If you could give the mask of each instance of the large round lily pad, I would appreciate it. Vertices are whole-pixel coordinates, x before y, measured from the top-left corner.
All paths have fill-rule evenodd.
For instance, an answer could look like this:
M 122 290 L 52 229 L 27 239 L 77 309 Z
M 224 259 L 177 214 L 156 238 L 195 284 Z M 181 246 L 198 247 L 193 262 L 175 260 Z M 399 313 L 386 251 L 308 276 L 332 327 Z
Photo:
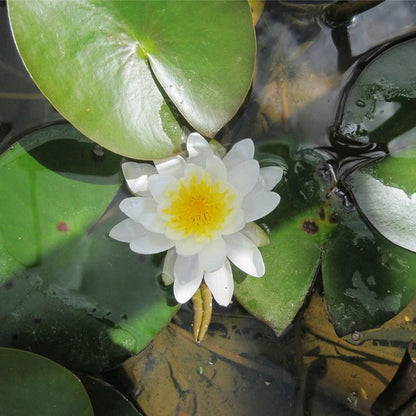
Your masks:
M 31 75 L 41 90 L 61 114 L 88 137 L 115 152 L 138 159 L 155 159 L 169 156 L 180 150 L 183 120 L 178 116 L 178 112 L 200 133 L 211 137 L 234 116 L 241 105 L 251 84 L 255 55 L 255 40 L 252 19 L 248 3 L 239 1 L 160 1 L 56 0 L 10 0 L 8 4 L 11 24 L 19 51 Z
M 0 347 L 0 366 L 1 370 L 0 385 L 1 398 L 0 403 L 0 414 L 10 416 L 42 415 L 55 416 L 94 416 L 93 410 L 88 395 L 79 379 L 69 371 L 60 365 L 42 356 L 25 351 Z

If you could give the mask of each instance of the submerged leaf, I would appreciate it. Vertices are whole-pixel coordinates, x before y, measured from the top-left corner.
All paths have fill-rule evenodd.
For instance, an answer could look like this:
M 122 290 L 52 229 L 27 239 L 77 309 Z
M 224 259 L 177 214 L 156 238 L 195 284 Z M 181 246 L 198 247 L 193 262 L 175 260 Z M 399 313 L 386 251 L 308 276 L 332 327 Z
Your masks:
M 276 416 L 276 408 L 283 414 L 290 414 L 294 404 L 292 395 L 295 388 L 294 380 L 288 372 L 274 363 L 270 356 L 263 352 L 268 349 L 280 356 L 282 350 L 269 328 L 251 316 L 214 315 L 206 340 L 202 344 L 195 343 L 188 329 L 193 317 L 181 324 L 181 319 L 186 313 L 182 310 L 172 323 L 156 337 L 147 348 L 110 373 L 111 382 L 126 387 L 146 415 L 196 415 L 201 416 L 228 415 L 251 416 L 258 413 L 264 416 Z
M 306 397 L 315 397 L 320 390 L 325 396 L 338 403 L 348 405 L 350 411 L 338 412 L 331 406 L 329 410 L 329 415 L 351 415 L 351 407 L 355 410 L 352 414 L 370 415 L 370 409 L 377 397 L 385 388 L 393 377 L 403 357 L 403 354 L 416 331 L 416 298 L 400 313 L 379 328 L 366 331 L 357 331 L 345 338 L 339 338 L 327 317 L 327 307 L 325 301 L 325 296 L 316 290 L 312 295 L 300 322 L 302 329 L 299 333 L 302 339 L 302 349 L 305 366 L 307 391 Z M 315 412 L 320 415 L 326 412 Z
M 411 400 L 416 398 L 416 361 L 411 356 L 412 354 L 413 342 L 410 342 L 396 373 L 386 388 L 377 398 L 371 409 L 372 414 L 376 416 L 389 416 L 399 410 Z

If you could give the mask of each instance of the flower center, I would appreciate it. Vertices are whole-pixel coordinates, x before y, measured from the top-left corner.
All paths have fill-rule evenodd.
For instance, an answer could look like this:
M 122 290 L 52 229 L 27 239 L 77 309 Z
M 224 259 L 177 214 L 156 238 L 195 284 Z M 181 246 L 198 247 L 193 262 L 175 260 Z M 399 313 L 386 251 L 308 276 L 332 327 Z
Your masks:
M 234 210 L 233 202 L 235 194 L 230 186 L 220 181 L 213 183 L 210 175 L 206 172 L 201 178 L 197 178 L 193 172 L 191 175 L 180 180 L 179 185 L 175 191 L 169 193 L 169 202 L 162 211 L 165 215 L 167 220 L 165 224 L 170 229 L 180 233 L 182 238 L 193 235 L 199 239 L 206 239 L 211 240 L 215 234 L 221 231 L 222 227 L 226 224 Z

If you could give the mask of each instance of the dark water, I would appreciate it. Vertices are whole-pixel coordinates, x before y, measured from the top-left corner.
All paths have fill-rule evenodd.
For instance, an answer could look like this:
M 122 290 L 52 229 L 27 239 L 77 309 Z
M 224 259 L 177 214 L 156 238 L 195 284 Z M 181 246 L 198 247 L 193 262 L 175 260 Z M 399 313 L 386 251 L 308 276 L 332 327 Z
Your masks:
M 252 317 L 236 304 L 226 309 L 216 308 L 209 334 L 203 348 L 197 349 L 187 336 L 193 318 L 189 305 L 182 309 L 155 345 L 172 345 L 170 349 L 157 348 L 127 362 L 123 370 L 117 369 L 107 374 L 107 378 L 135 400 L 145 413 L 164 416 L 154 402 L 165 401 L 173 404 L 165 414 L 180 414 L 181 408 L 194 409 L 181 414 L 207 415 L 211 414 L 244 415 L 348 415 L 369 414 L 371 403 L 392 377 L 405 350 L 409 334 L 402 332 L 398 322 L 377 331 L 353 334 L 345 340 L 339 340 L 327 319 L 325 306 L 320 296 L 321 284 L 318 276 L 315 291 L 285 336 L 278 339 L 269 328 Z M 289 137 L 294 148 L 299 144 L 325 148 L 338 143 L 337 152 L 342 153 L 343 145 L 339 140 L 346 137 L 346 127 L 340 126 L 339 112 L 344 90 L 360 68 L 360 61 L 396 39 L 413 35 L 416 27 L 416 1 L 387 0 L 351 18 L 348 24 L 330 26 L 330 21 L 324 19 L 323 8 L 328 2 L 269 2 L 257 27 L 258 45 L 257 69 L 252 92 L 243 110 L 218 136 L 225 144 L 248 136 L 259 142 L 266 142 L 277 137 Z M 32 82 L 18 56 L 9 30 L 5 2 L 0 3 L 0 151 L 4 150 L 24 132 L 62 119 Z M 358 146 L 367 145 L 362 137 L 356 140 Z M 137 393 L 141 389 L 152 392 L 147 396 Z M 415 316 L 415 307 L 409 310 L 410 320 Z M 140 368 L 141 379 L 137 380 L 136 369 Z M 383 152 L 382 148 L 368 150 Z
M 1 41 L 0 52 L 0 101 L 1 105 L 0 116 L 0 150 L 4 150 L 18 135 L 31 128 L 62 119 L 40 92 L 29 77 L 13 43 L 13 39 L 10 31 L 5 2 L 0 2 L 0 37 Z

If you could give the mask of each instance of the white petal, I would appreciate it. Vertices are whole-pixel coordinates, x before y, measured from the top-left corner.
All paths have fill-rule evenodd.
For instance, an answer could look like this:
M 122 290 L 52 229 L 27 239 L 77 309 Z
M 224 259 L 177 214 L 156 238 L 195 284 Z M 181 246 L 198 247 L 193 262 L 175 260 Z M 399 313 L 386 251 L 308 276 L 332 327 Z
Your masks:
M 207 158 L 213 154 L 213 151 L 209 145 L 205 138 L 198 133 L 191 133 L 187 139 L 187 149 L 189 154 L 188 161 L 197 165 L 205 169 L 205 162 Z
M 184 171 L 186 163 L 183 157 L 179 156 L 174 156 L 176 157 L 171 157 L 167 159 L 154 161 L 157 170 L 159 174 L 170 175 L 179 178 L 183 176 Z
M 201 243 L 196 240 L 195 237 L 191 236 L 182 240 L 176 241 L 176 248 L 178 255 L 185 256 L 190 256 L 194 255 L 198 253 L 205 247 L 206 243 L 206 242 Z
M 222 236 L 223 235 L 228 235 L 236 232 L 241 230 L 244 226 L 245 224 L 243 211 L 239 208 L 237 208 L 235 214 L 234 212 L 232 216 L 229 223 L 226 224 L 221 231 Z
M 174 248 L 172 248 L 167 251 L 164 261 L 162 272 L 162 276 L 161 276 L 163 283 L 167 286 L 173 283 L 174 281 L 174 266 L 176 262 L 177 257 L 176 252 Z
M 192 297 L 199 287 L 201 283 L 203 275 L 203 271 L 199 264 L 197 256 L 193 256 L 187 257 L 177 256 L 176 262 L 174 268 L 174 293 L 176 300 L 180 303 L 185 303 Z
M 178 185 L 178 180 L 174 177 L 170 175 L 164 175 L 158 174 L 160 175 L 154 175 L 149 178 L 149 189 L 154 199 L 159 203 L 164 201 L 168 195 L 168 190 L 173 188 Z
M 268 214 L 276 208 L 280 201 L 280 197 L 277 193 L 273 192 L 252 192 L 246 196 L 243 200 L 242 205 L 242 209 L 244 212 L 246 222 L 251 222 L 263 217 Z
M 226 181 L 227 179 L 227 171 L 225 166 L 220 158 L 214 155 L 211 156 L 206 159 L 206 170 L 210 175 L 212 179 L 212 182 L 215 183 L 219 181 Z
M 219 238 L 214 240 L 209 243 L 199 252 L 198 256 L 201 267 L 207 272 L 212 272 L 216 270 L 221 267 L 224 263 L 226 258 L 226 252 L 227 248 L 223 238 Z
M 204 274 L 204 279 L 208 287 L 212 293 L 217 303 L 223 306 L 227 306 L 230 302 L 233 294 L 234 286 L 232 271 L 230 264 L 228 260 L 226 260 L 224 265 L 219 269 L 213 272 L 209 272 Z
M 173 241 L 166 238 L 163 234 L 159 234 L 148 232 L 147 234 L 134 240 L 135 241 L 130 242 L 130 249 L 136 253 L 145 254 L 153 254 L 165 251 L 169 249 L 174 245 Z
M 228 170 L 229 170 L 241 163 L 249 159 L 253 159 L 254 153 L 254 142 L 250 139 L 245 139 L 236 143 L 228 153 L 227 153 L 223 159 L 223 161 Z
M 153 174 L 157 173 L 155 166 L 147 163 L 126 162 L 122 164 L 122 170 L 128 186 L 131 192 L 139 196 L 148 196 L 148 177 Z
M 257 182 L 259 177 L 260 168 L 258 162 L 255 160 L 247 160 L 239 164 L 233 168 L 228 172 L 228 182 L 236 188 L 243 196 L 249 193 L 253 189 Z
M 134 221 L 129 218 L 127 218 L 114 226 L 110 231 L 109 236 L 114 239 L 122 242 L 129 243 L 134 240 L 146 234 L 147 232 L 145 228 L 140 224 Z
M 156 210 L 156 205 L 152 198 L 140 197 L 133 197 L 122 200 L 119 206 L 120 210 L 133 220 L 140 223 L 141 215 L 145 212 L 149 211 Z
M 276 166 L 270 166 L 268 167 L 264 167 L 260 169 L 260 178 L 262 185 L 262 189 L 266 191 L 270 191 L 279 183 L 282 178 L 283 174 L 283 168 Z
M 140 218 L 140 223 L 148 230 L 155 233 L 164 233 L 165 229 L 164 221 L 162 220 L 156 211 L 156 206 L 154 212 L 147 212 L 142 214 Z
M 167 238 L 177 241 L 180 241 L 184 239 L 184 235 L 183 231 L 174 229 L 169 227 L 166 227 L 164 232 Z M 161 218 L 168 219 L 168 216 L 160 210 L 159 211 L 159 215 Z
M 239 268 L 251 276 L 260 277 L 264 274 L 265 268 L 261 253 L 252 241 L 240 233 L 236 233 L 228 236 L 224 236 L 224 239 L 227 245 L 227 257 Z

